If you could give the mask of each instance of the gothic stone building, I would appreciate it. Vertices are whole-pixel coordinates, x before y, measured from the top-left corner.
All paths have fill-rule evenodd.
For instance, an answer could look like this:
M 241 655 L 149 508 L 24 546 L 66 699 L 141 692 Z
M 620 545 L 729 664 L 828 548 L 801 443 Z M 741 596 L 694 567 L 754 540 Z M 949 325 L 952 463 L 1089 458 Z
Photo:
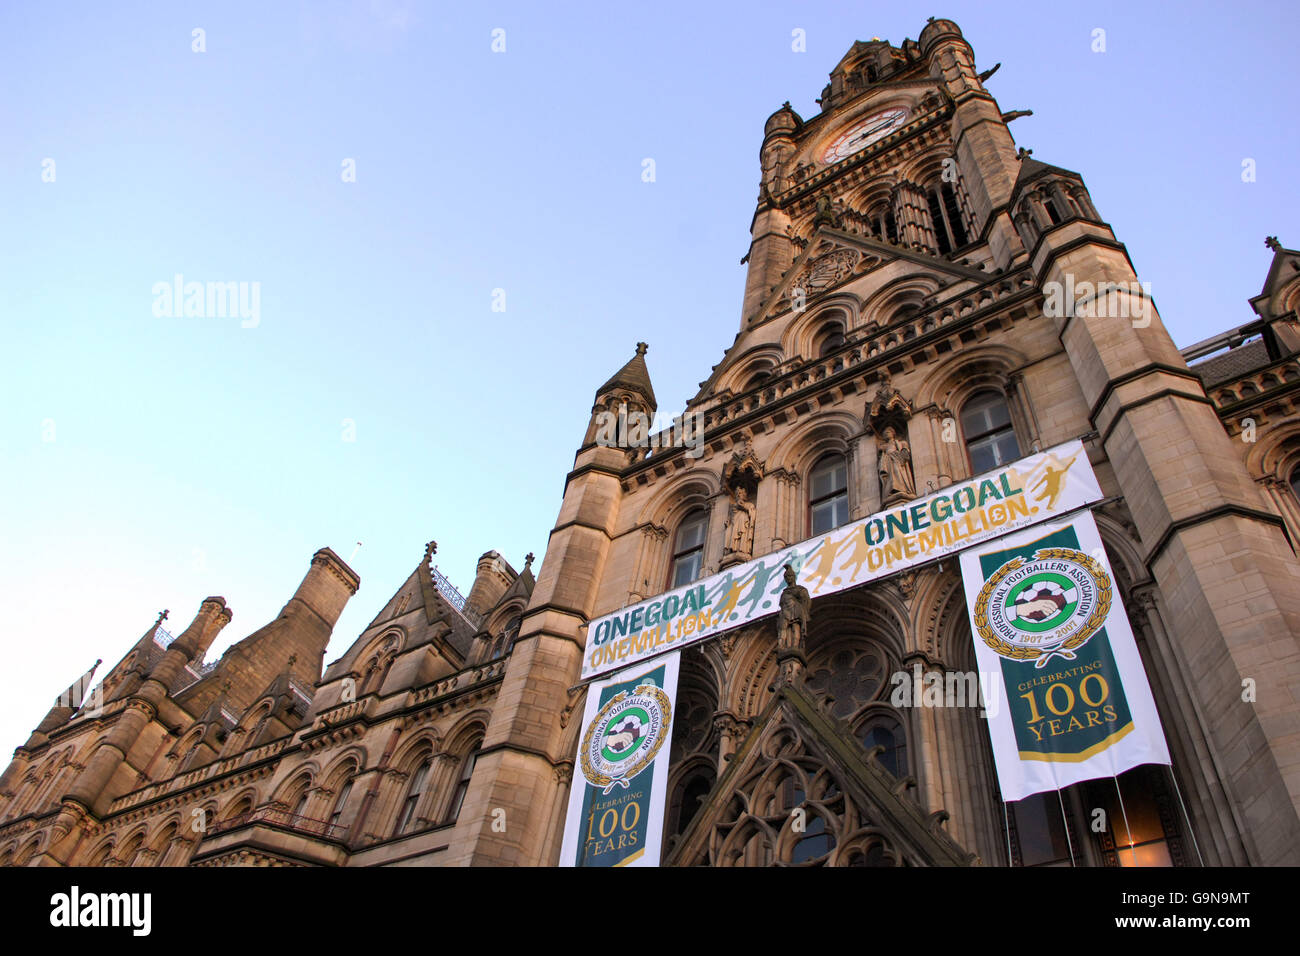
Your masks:
M 333 624 L 360 582 L 330 549 L 320 551 L 280 616 L 206 664 L 205 652 L 232 615 L 222 598 L 209 598 L 175 639 L 155 624 L 104 678 L 96 706 L 56 706 L 21 748 L 0 780 L 0 862 L 11 865 L 528 865 L 557 863 L 584 695 L 578 679 L 589 619 L 718 570 L 739 547 L 757 557 L 882 508 L 879 448 L 888 440 L 871 402 L 886 393 L 911 464 L 886 470 L 892 494 L 922 494 L 1033 451 L 1080 437 L 1107 497 L 1094 509 L 1168 737 L 1173 767 L 1141 767 L 1119 777 L 1126 814 L 1119 813 L 1111 779 L 1002 806 L 986 731 L 976 707 L 893 707 L 891 673 L 969 673 L 975 661 L 956 561 L 937 562 L 813 601 L 802 679 L 778 685 L 773 617 L 684 651 L 672 747 L 664 857 L 669 865 L 1070 865 L 1300 864 L 1300 499 L 1300 322 L 1300 254 L 1270 239 L 1274 258 L 1251 321 L 1180 353 L 1079 175 L 1019 151 L 957 25 L 932 19 L 916 41 L 855 43 L 831 74 L 816 116 L 805 120 L 786 104 L 766 121 L 740 330 L 685 411 L 703 424 L 697 447 L 613 447 L 597 440 L 602 412 L 657 412 L 643 348 L 599 390 L 537 578 L 489 551 L 464 598 L 431 566 L 433 546 L 342 658 L 322 667 Z M 752 492 L 752 537 L 726 533 L 736 485 Z M 1109 810 L 1104 833 L 1088 825 L 1096 807 Z M 806 808 L 807 829 L 793 828 L 791 808 Z

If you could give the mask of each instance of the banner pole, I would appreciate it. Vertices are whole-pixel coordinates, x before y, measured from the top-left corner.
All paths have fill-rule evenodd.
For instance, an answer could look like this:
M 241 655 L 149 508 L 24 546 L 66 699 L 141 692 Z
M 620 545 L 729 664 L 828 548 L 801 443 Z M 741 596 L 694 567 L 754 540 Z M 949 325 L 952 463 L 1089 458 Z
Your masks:
M 1132 835 L 1127 818 L 1122 797 L 1122 793 L 1119 786 L 1117 775 L 1111 775 L 1115 785 L 1122 815 L 1124 820 L 1126 833 L 1130 848 L 1134 854 L 1134 866 L 1140 866 L 1137 859 L 1136 849 L 1133 843 Z
M 1008 854 L 1008 866 L 1011 867 L 1015 866 L 1012 853 L 1010 833 L 1008 807 L 1007 801 L 1003 801 L 1004 815 L 1004 829 L 1006 834 Z
M 1176 776 L 1172 769 L 1172 764 L 1167 765 L 1171 779 L 1187 824 L 1187 829 L 1192 841 L 1198 857 L 1198 862 L 1201 867 L 1205 866 L 1190 818 L 1187 811 Z
M 1072 868 L 1076 867 L 1075 858 L 1073 851 L 1069 825 L 1064 806 L 1061 788 L 1057 789 L 1058 801 L 1060 804 L 1064 829 L 1067 840 Z

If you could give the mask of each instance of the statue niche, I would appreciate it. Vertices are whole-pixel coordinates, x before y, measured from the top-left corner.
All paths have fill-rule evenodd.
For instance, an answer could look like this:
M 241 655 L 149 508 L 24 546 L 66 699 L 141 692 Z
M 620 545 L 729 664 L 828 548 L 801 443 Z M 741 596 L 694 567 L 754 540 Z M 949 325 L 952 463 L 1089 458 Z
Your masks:
M 877 436 L 877 468 L 880 480 L 882 506 L 888 506 L 915 498 L 916 492 L 910 446 L 906 438 L 907 423 L 912 414 L 912 407 L 886 375 L 882 379 L 867 415 L 869 430 Z
M 744 446 L 723 469 L 723 484 L 731 499 L 728 510 L 724 554 L 720 567 L 724 567 L 750 560 L 753 556 L 756 519 L 756 503 L 758 485 L 763 475 L 763 464 L 756 458 L 747 440 Z

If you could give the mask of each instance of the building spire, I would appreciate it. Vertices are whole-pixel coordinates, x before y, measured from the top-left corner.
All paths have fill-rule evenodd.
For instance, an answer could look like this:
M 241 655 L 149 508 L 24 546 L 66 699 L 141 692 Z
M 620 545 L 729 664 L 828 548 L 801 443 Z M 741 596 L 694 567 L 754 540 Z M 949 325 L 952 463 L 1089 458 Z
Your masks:
M 617 389 L 622 389 L 639 393 L 646 398 L 651 409 L 658 407 L 654 394 L 644 356 L 648 350 L 648 344 L 644 342 L 637 342 L 634 356 L 598 390 L 597 397 Z

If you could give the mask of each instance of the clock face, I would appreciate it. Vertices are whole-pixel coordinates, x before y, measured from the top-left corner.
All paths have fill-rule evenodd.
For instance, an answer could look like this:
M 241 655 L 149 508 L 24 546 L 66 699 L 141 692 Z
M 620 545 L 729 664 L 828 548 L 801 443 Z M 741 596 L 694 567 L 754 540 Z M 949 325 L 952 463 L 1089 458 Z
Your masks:
M 909 114 L 907 109 L 899 107 L 881 111 L 855 123 L 831 141 L 824 151 L 823 160 L 828 165 L 840 161 L 872 144 L 900 127 L 906 122 Z

